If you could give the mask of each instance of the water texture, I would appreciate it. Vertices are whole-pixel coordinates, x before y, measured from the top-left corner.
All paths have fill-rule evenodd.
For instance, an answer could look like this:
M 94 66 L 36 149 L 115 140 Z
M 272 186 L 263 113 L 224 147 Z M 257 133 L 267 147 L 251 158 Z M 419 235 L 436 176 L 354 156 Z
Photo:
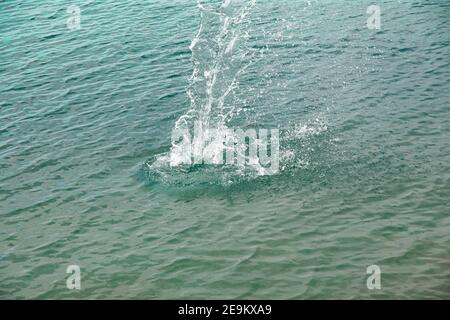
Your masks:
M 450 3 L 446 1 L 380 0 L 382 16 L 381 30 L 368 30 L 366 9 L 373 1 L 314 0 L 162 1 L 24 1 L 10 0 L 0 2 L 0 298 L 76 299 L 91 298 L 191 299 L 196 298 L 355 299 L 450 298 Z M 168 156 L 175 145 L 170 136 L 175 128 L 192 129 L 196 121 L 218 128 L 275 128 L 280 130 L 280 171 L 272 176 L 228 166 L 170 167 Z M 381 268 L 382 290 L 368 290 L 366 267 L 376 264 Z M 82 290 L 68 290 L 66 284 L 68 265 L 80 265 Z M 81 9 L 80 30 L 69 29 L 67 7 L 73 3 Z

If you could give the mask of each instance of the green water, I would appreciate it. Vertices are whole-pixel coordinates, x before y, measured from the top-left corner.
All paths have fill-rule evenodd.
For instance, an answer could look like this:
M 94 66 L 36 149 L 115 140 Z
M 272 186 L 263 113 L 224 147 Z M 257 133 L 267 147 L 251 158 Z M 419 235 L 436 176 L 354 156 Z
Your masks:
M 215 39 L 221 24 L 214 14 L 201 16 L 196 1 L 73 1 L 81 10 L 81 29 L 72 31 L 66 26 L 68 4 L 63 1 L 0 1 L 0 298 L 70 299 L 75 298 L 143 298 L 147 299 L 236 298 L 315 299 L 346 298 L 450 298 L 450 4 L 447 0 L 425 1 L 378 1 L 382 11 L 381 30 L 368 30 L 366 9 L 373 1 L 257 1 L 240 25 L 228 29 L 240 35 L 230 58 L 219 65 L 224 75 L 214 89 L 222 93 L 237 70 L 248 64 L 224 104 L 234 114 L 227 124 L 232 127 L 279 128 L 281 133 L 280 173 L 268 177 L 208 167 L 190 171 L 177 170 L 158 160 L 171 149 L 171 133 L 177 120 L 205 96 L 188 97 L 187 88 L 195 67 L 202 70 L 215 63 L 214 42 L 195 55 L 189 48 L 203 24 L 204 39 Z M 66 268 L 70 265 L 81 266 L 81 290 L 66 289 Z M 366 268 L 372 264 L 381 268 L 381 290 L 368 290 Z M 238 0 L 226 14 L 233 15 L 232 9 L 244 5 Z M 220 114 L 213 107 L 211 117 Z

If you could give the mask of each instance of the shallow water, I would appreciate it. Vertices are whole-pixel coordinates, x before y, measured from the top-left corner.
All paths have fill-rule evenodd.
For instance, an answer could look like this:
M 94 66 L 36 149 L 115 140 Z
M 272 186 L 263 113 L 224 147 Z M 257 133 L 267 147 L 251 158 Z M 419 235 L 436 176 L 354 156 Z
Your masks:
M 215 90 L 222 94 L 232 75 L 251 59 L 249 66 L 239 77 L 239 84 L 226 99 L 224 107 L 234 113 L 227 126 L 277 128 L 281 129 L 281 172 L 272 176 L 245 174 L 226 168 L 203 167 L 189 172 L 157 161 L 171 149 L 171 133 L 178 119 L 205 96 L 188 97 L 187 90 L 197 60 L 203 69 L 214 61 L 214 57 L 193 55 L 190 47 L 202 21 L 212 36 L 218 33 L 214 18 L 202 20 L 195 0 L 129 2 L 76 0 L 81 9 L 81 30 L 67 30 L 67 5 L 49 0 L 20 2 L 14 0 L 0 2 L 0 106 L 0 298 L 314 298 L 450 298 L 450 65 L 449 1 L 382 1 L 382 30 L 368 30 L 366 9 L 373 1 L 257 1 L 241 25 L 231 30 L 241 33 L 234 50 L 241 59 L 223 61 L 222 70 L 228 70 Z M 66 289 L 66 267 L 73 264 L 81 266 L 82 290 L 73 291 Z M 382 290 L 368 291 L 366 268 L 375 264 L 381 268 Z M 213 107 L 211 119 L 219 114 Z

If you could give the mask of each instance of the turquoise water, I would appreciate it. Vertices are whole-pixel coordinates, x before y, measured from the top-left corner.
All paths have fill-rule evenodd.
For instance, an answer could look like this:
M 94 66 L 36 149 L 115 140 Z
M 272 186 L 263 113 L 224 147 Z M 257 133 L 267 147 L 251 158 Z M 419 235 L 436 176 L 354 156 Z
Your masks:
M 240 0 L 220 9 L 219 1 L 211 1 L 202 8 L 194 1 L 74 1 L 81 9 L 81 29 L 72 31 L 66 24 L 68 3 L 64 1 L 9 1 L 0 1 L 0 298 L 171 298 L 273 298 L 277 299 L 362 298 L 450 298 L 450 23 L 449 1 L 381 1 L 381 30 L 369 30 L 366 26 L 368 1 L 257 1 L 254 6 Z M 187 110 L 194 110 L 188 125 L 200 116 L 215 121 L 228 112 L 227 127 L 280 129 L 280 172 L 269 177 L 218 166 L 203 166 L 190 170 L 170 167 L 164 157 L 171 149 L 171 132 Z M 209 114 L 202 109 L 206 100 L 204 71 L 215 65 L 220 76 L 210 95 L 221 98 L 230 87 L 220 109 L 215 99 Z M 66 289 L 67 266 L 81 266 L 81 290 Z M 366 268 L 372 264 L 381 268 L 381 290 L 368 290 Z M 244 12 L 242 21 L 224 28 L 220 17 L 237 17 Z M 236 37 L 233 49 L 225 55 L 224 48 Z M 236 76 L 238 85 L 230 86 Z

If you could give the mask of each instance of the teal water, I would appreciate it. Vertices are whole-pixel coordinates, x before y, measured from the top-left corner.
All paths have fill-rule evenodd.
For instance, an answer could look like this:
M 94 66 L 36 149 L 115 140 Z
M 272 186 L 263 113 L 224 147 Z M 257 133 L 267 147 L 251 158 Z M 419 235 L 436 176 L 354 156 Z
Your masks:
M 366 9 L 373 1 L 258 1 L 247 9 L 241 22 L 224 28 L 221 16 L 237 17 L 248 1 L 235 1 L 220 10 L 219 1 L 209 1 L 202 10 L 195 1 L 75 1 L 81 10 L 81 30 L 69 30 L 66 25 L 68 4 L 64 1 L 9 1 L 0 1 L 0 298 L 140 298 L 151 299 L 204 298 L 347 299 L 450 298 L 450 3 L 446 1 L 380 1 L 382 15 L 381 30 L 368 30 Z M 282 157 L 278 174 L 266 177 L 212 166 L 189 171 L 172 168 L 163 159 L 171 147 L 171 132 L 180 118 L 192 109 L 198 117 L 206 101 L 203 72 L 214 65 L 221 75 L 211 94 L 221 98 L 237 74 L 237 83 L 225 98 L 220 111 L 215 102 L 207 119 L 217 119 L 225 112 L 231 112 L 225 123 L 231 127 L 280 128 Z M 66 267 L 76 264 L 81 268 L 81 290 L 66 289 Z M 381 290 L 368 290 L 366 268 L 372 264 L 381 267 Z M 236 43 L 227 56 L 222 46 L 236 37 Z

